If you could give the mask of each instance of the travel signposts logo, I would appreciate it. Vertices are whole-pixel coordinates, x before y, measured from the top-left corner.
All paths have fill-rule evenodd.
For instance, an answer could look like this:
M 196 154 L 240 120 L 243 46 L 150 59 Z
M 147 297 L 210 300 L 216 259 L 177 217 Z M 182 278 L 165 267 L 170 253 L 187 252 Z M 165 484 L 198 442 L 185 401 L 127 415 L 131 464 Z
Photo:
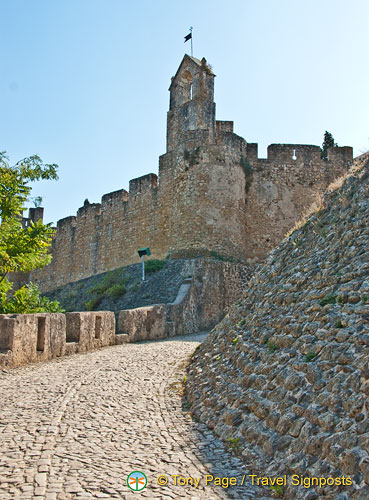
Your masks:
M 132 471 L 127 477 L 127 484 L 129 488 L 133 491 L 140 491 L 144 489 L 147 485 L 147 478 L 145 474 L 139 471 Z

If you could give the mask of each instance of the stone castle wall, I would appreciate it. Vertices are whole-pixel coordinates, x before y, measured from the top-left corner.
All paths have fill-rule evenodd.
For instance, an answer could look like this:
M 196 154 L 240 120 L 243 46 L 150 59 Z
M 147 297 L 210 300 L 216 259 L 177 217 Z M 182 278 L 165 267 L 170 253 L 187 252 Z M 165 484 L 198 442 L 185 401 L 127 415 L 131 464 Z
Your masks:
M 247 238 L 246 245 L 246 254 L 251 258 L 255 257 L 260 260 L 280 242 L 286 234 L 309 208 L 314 204 L 319 205 L 323 191 L 338 177 L 344 174 L 352 159 L 352 147 L 338 147 L 330 149 L 328 153 L 328 161 L 321 160 L 321 151 L 319 147 L 310 145 L 274 144 L 268 147 L 267 159 L 257 159 L 257 145 L 248 144 L 248 159 L 253 168 L 253 178 L 247 196 L 246 223 Z
M 149 245 L 154 259 L 163 259 L 170 255 L 174 257 L 205 255 L 213 252 L 243 261 L 250 259 L 262 260 L 320 195 L 335 177 L 345 172 L 350 156 L 350 148 L 337 148 L 336 156 L 326 162 L 320 161 L 320 151 L 317 146 L 277 145 L 269 146 L 268 159 L 258 159 L 246 152 L 246 142 L 238 152 L 224 144 L 201 146 L 195 145 L 182 153 L 169 152 L 160 158 L 159 175 L 151 174 L 131 181 L 129 192 L 122 190 L 104 195 L 100 204 L 90 204 L 79 209 L 76 217 L 68 217 L 58 222 L 56 235 L 52 244 L 53 261 L 48 267 L 31 273 L 29 279 L 39 283 L 43 292 L 65 284 L 139 261 L 137 249 Z M 245 187 L 246 176 L 240 158 L 247 158 L 253 169 L 251 185 L 246 193 Z M 273 156 L 274 148 L 278 148 L 280 156 Z M 292 150 L 296 151 L 297 160 L 292 160 Z
M 274 144 L 268 147 L 268 159 L 258 159 L 257 144 L 249 144 L 233 132 L 233 121 L 216 121 L 214 97 L 214 75 L 205 61 L 185 56 L 170 86 L 170 106 L 167 125 L 167 152 L 159 158 L 159 175 L 151 174 L 130 181 L 129 192 L 121 190 L 103 196 L 101 203 L 87 204 L 78 210 L 78 215 L 59 220 L 52 246 L 53 262 L 45 268 L 31 273 L 26 279 L 37 282 L 44 291 L 119 267 L 138 262 L 137 248 L 149 246 L 154 259 L 219 254 L 244 262 L 263 260 L 267 253 L 279 243 L 285 234 L 319 196 L 333 179 L 343 174 L 352 159 L 352 148 L 332 148 L 327 162 L 320 159 L 320 147 L 312 146 Z

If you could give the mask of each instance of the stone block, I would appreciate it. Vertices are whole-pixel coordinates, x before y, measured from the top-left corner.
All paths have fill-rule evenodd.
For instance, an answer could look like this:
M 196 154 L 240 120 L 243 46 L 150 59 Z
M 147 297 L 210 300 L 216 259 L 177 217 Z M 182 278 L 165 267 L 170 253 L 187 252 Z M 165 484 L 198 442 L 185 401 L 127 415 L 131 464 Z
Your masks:
M 115 344 L 117 345 L 121 345 L 129 342 L 129 335 L 127 334 L 117 334 L 115 340 Z
M 58 313 L 39 313 L 34 315 L 38 318 L 38 325 L 41 329 L 44 317 L 45 330 L 48 340 L 49 354 L 48 358 L 51 358 L 63 356 L 65 354 L 66 334 L 66 319 L 64 314 Z
M 115 344 L 115 317 L 113 312 L 109 311 L 99 311 L 97 312 L 74 312 L 66 313 L 66 342 L 69 343 L 73 342 L 76 343 L 76 352 L 85 352 L 105 346 Z
M 50 343 L 49 330 L 46 329 L 45 318 L 39 318 L 35 315 L 0 315 L 0 348 L 3 352 L 12 351 L 8 355 L 8 362 L 9 366 L 17 366 L 28 363 L 31 363 L 44 360 L 48 358 L 50 354 Z
M 167 313 L 165 304 L 161 304 L 152 306 L 120 311 L 118 322 L 118 329 L 120 333 L 128 334 L 130 342 L 163 338 L 167 336 L 166 327 L 166 319 Z

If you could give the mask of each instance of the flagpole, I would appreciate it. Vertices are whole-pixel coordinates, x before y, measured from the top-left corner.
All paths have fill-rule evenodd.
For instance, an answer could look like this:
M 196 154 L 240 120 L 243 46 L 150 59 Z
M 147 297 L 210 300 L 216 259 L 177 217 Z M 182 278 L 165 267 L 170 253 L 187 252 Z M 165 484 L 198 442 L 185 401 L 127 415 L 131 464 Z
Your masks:
M 193 37 L 192 32 L 193 28 L 191 25 L 190 29 L 191 37 L 191 57 L 193 57 Z

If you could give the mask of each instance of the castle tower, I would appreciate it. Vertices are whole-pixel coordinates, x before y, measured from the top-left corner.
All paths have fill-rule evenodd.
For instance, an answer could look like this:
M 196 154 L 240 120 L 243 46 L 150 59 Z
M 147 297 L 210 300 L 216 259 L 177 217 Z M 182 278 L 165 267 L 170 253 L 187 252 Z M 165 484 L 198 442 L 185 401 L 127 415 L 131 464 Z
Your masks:
M 183 149 L 188 140 L 193 137 L 195 131 L 198 131 L 197 135 L 202 137 L 202 140 L 213 142 L 215 137 L 214 75 L 211 69 L 207 64 L 205 58 L 201 60 L 185 55 L 172 81 L 169 89 L 170 93 L 170 105 L 167 117 L 167 152 L 174 150 Z
M 245 140 L 233 133 L 233 122 L 216 122 L 214 95 L 214 74 L 204 58 L 201 60 L 185 55 L 169 87 L 170 97 L 170 104 L 167 116 L 167 153 L 160 157 L 159 170 L 159 186 L 162 202 L 167 208 L 159 222 L 159 227 L 167 239 L 169 253 L 175 257 L 189 257 L 201 255 L 220 254 L 243 259 L 245 254 L 245 174 L 240 161 L 246 154 L 247 145 Z

